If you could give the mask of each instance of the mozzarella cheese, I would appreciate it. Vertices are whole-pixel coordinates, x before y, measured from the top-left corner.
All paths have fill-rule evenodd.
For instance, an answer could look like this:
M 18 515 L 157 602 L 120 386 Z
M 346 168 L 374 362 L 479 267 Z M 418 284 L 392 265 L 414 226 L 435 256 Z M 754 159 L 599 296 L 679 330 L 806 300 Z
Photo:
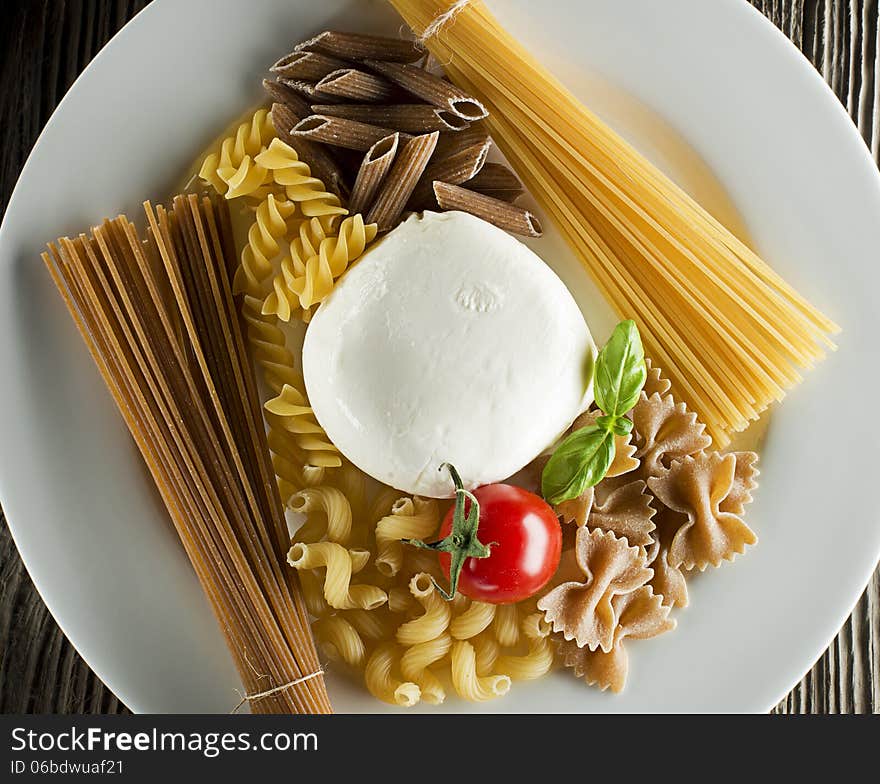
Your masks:
M 351 462 L 378 480 L 404 492 L 446 498 L 453 488 L 442 463 L 454 464 L 468 488 L 499 481 L 515 473 L 555 441 L 592 400 L 592 367 L 596 349 L 580 309 L 556 274 L 524 244 L 489 223 L 459 211 L 413 215 L 370 250 L 343 277 L 312 318 L 303 346 L 303 371 L 311 407 L 330 439 Z

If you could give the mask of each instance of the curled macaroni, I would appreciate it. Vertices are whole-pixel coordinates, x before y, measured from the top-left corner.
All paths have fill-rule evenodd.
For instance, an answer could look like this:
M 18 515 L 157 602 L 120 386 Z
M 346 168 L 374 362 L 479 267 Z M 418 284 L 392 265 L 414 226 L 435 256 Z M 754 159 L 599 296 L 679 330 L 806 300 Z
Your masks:
M 290 498 L 289 506 L 293 511 L 306 514 L 307 520 L 295 535 L 293 541 L 315 542 L 326 536 L 330 541 L 345 545 L 349 543 L 351 534 L 352 518 L 351 508 L 345 495 L 339 489 L 329 486 L 321 486 L 301 490 Z
M 441 704 L 445 699 L 445 690 L 436 675 L 427 668 L 446 657 L 451 648 L 452 640 L 449 635 L 444 633 L 433 639 L 415 645 L 407 649 L 401 658 L 400 664 L 401 672 L 404 678 L 417 684 L 420 688 L 422 700 L 430 704 Z
M 462 612 L 454 617 L 450 624 L 450 632 L 453 638 L 461 640 L 472 638 L 484 631 L 493 621 L 496 611 L 496 605 L 475 601 Z
M 392 674 L 399 657 L 398 647 L 392 641 L 378 646 L 373 652 L 367 662 L 365 672 L 365 681 L 369 692 L 379 699 L 388 703 L 405 707 L 410 707 L 418 703 L 421 697 L 421 691 L 418 685 L 412 682 L 402 682 Z
M 493 630 L 498 643 L 503 647 L 514 647 L 519 641 L 519 619 L 516 605 L 499 605 L 496 610 L 493 625 Z
M 521 625 L 523 636 L 528 640 L 528 652 L 523 655 L 500 655 L 495 663 L 495 669 L 499 672 L 506 674 L 513 680 L 530 680 L 538 678 L 547 673 L 553 667 L 554 655 L 549 639 L 551 629 L 544 619 L 542 613 L 532 613 L 524 618 Z
M 485 701 L 504 695 L 509 691 L 511 683 L 510 677 L 506 675 L 478 675 L 477 670 L 476 656 L 474 647 L 469 641 L 462 640 L 453 642 L 451 650 L 451 672 L 453 684 L 459 695 L 465 699 L 472 701 Z
M 329 658 L 343 661 L 350 666 L 357 667 L 363 666 L 366 655 L 366 649 L 360 634 L 350 622 L 340 615 L 335 615 L 324 618 L 319 618 L 312 626 L 316 638 Z
M 421 573 L 414 576 L 410 582 L 410 590 L 415 598 L 424 608 L 424 613 L 420 616 L 404 623 L 397 629 L 396 637 L 398 642 L 406 646 L 411 646 L 434 639 L 446 631 L 450 621 L 451 611 L 449 605 L 437 592 L 433 581 L 428 574 Z
M 393 504 L 390 514 L 382 518 L 376 525 L 375 533 L 377 550 L 376 565 L 380 572 L 389 576 L 397 574 L 403 564 L 404 556 L 404 545 L 400 540 L 410 538 L 424 539 L 435 533 L 439 525 L 439 506 L 435 500 L 416 496 L 412 498 L 401 498 Z
M 326 572 L 323 588 L 324 597 L 328 605 L 336 609 L 373 609 L 385 603 L 387 599 L 386 593 L 378 587 L 370 585 L 351 585 L 351 576 L 365 566 L 370 554 L 366 551 L 349 550 L 334 542 L 321 542 L 310 544 L 297 542 L 289 549 L 288 562 L 297 570 L 326 568 Z

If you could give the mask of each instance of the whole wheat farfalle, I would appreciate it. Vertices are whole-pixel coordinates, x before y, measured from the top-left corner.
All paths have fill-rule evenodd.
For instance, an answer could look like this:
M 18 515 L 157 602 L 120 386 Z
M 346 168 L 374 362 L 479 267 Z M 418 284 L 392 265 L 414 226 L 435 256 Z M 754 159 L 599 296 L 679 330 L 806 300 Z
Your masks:
M 703 425 L 697 421 L 696 414 L 689 412 L 683 403 L 676 403 L 672 396 L 655 393 L 649 397 L 643 392 L 631 413 L 634 429 L 635 456 L 641 463 L 641 473 L 648 477 L 658 476 L 676 460 L 702 452 L 711 445 L 711 439 L 705 434 Z
M 628 656 L 623 643 L 624 639 L 645 639 L 657 636 L 674 628 L 677 622 L 669 617 L 670 608 L 661 602 L 661 597 L 654 593 L 650 586 L 642 586 L 634 591 L 616 596 L 611 601 L 618 618 L 618 623 L 613 634 L 613 645 L 609 651 L 598 650 L 592 651 L 587 647 L 579 647 L 574 640 L 557 639 L 557 651 L 560 659 L 565 666 L 573 669 L 577 677 L 582 678 L 590 685 L 596 685 L 603 691 L 610 688 L 615 693 L 621 692 L 625 684 L 628 668 Z
M 687 607 L 689 600 L 685 574 L 681 568 L 670 566 L 668 559 L 670 542 L 675 534 L 686 520 L 685 517 L 664 507 L 654 518 L 656 528 L 653 533 L 654 539 L 648 548 L 647 561 L 654 573 L 649 583 L 656 594 L 660 595 L 663 604 L 672 607 Z
M 629 593 L 646 584 L 653 574 L 645 564 L 645 552 L 643 548 L 629 546 L 625 540 L 611 533 L 582 527 L 577 531 L 576 556 L 578 565 L 586 578 L 584 582 L 564 582 L 545 595 L 538 603 L 538 609 L 544 612 L 546 621 L 567 640 L 574 640 L 579 647 L 588 647 L 591 651 L 600 648 L 607 653 L 613 647 L 615 630 L 619 620 L 613 601 L 614 597 Z
M 740 516 L 755 483 L 756 470 L 754 464 L 757 457 L 754 453 L 740 452 L 723 455 L 713 451 L 674 461 L 668 470 L 648 480 L 649 487 L 659 501 L 669 509 L 681 515 L 681 524 L 673 533 L 668 547 L 667 561 L 670 566 L 703 570 L 709 565 L 717 566 L 724 560 L 731 560 L 748 546 L 755 543 L 758 539 Z
M 651 504 L 651 496 L 646 492 L 647 486 L 645 481 L 638 479 L 628 481 L 628 475 L 610 479 L 605 479 L 596 486 L 591 510 L 587 519 L 587 526 L 611 532 L 626 539 L 631 546 L 648 546 L 653 540 L 652 533 L 656 527 L 653 521 L 655 510 Z
M 646 380 L 642 390 L 648 398 L 656 393 L 662 397 L 668 394 L 671 389 L 671 382 L 663 376 L 659 368 L 654 367 L 650 359 L 646 358 L 645 362 L 647 371 Z

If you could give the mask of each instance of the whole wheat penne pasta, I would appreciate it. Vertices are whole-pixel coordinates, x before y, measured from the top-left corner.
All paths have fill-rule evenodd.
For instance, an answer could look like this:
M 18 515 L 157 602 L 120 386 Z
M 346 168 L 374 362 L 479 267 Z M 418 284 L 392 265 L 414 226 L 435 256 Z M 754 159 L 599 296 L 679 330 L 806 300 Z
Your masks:
M 505 201 L 511 202 L 524 193 L 524 189 L 518 178 L 509 168 L 502 164 L 493 162 L 487 162 L 475 177 L 467 181 L 467 189 L 475 191 Z
M 326 31 L 298 45 L 297 50 L 317 52 L 333 56 L 358 60 L 374 58 L 397 62 L 414 62 L 424 57 L 424 50 L 414 42 L 397 38 L 333 31 Z
M 279 77 L 277 81 L 282 84 L 290 88 L 303 97 L 310 103 L 315 103 L 319 102 L 328 103 L 334 103 L 344 101 L 342 97 L 335 96 L 329 93 L 319 92 L 316 88 L 316 83 L 298 79 L 290 79 L 283 77 Z
M 276 80 L 263 79 L 263 87 L 267 94 L 272 98 L 273 102 L 286 105 L 291 113 L 297 117 L 296 121 L 305 117 L 311 113 L 308 102 L 304 99 L 303 94 L 290 86 Z
M 419 178 L 424 171 L 434 151 L 439 133 L 435 131 L 430 134 L 417 136 L 409 140 L 398 155 L 396 160 L 368 214 L 367 222 L 376 223 L 380 232 L 389 230 L 395 225 L 412 193 Z
M 300 79 L 308 81 L 317 81 L 333 71 L 344 69 L 350 65 L 346 61 L 320 53 L 303 51 L 293 51 L 279 59 L 270 67 L 270 71 L 282 77 L 293 79 Z
M 447 109 L 458 116 L 470 121 L 478 120 L 487 116 L 488 112 L 481 102 L 467 94 L 451 83 L 414 65 L 372 59 L 364 60 L 368 66 L 423 100 L 438 107 Z
M 352 189 L 349 204 L 349 211 L 354 214 L 365 212 L 372 204 L 377 193 L 392 165 L 397 152 L 399 141 L 399 134 L 395 133 L 378 141 L 367 151 L 362 162 Z
M 434 181 L 433 188 L 439 206 L 444 210 L 459 210 L 479 217 L 496 226 L 512 233 L 530 237 L 540 237 L 543 232 L 540 222 L 530 210 L 448 183 Z
M 320 180 L 329 191 L 344 199 L 348 192 L 348 188 L 345 175 L 339 163 L 325 146 L 304 138 L 292 134 L 291 130 L 302 118 L 296 115 L 296 108 L 286 103 L 273 103 L 271 110 L 271 116 L 273 125 L 279 138 L 293 148 L 301 160 L 308 164 L 312 175 Z
M 436 204 L 433 191 L 433 182 L 438 181 L 454 184 L 459 184 L 469 181 L 479 173 L 484 166 L 491 142 L 487 137 L 483 142 L 461 150 L 450 156 L 438 158 L 434 156 L 417 183 L 410 200 L 413 210 Z
M 433 131 L 460 131 L 468 127 L 469 122 L 449 111 L 427 104 L 397 104 L 393 105 L 371 104 L 339 104 L 319 105 L 311 106 L 312 113 L 341 117 L 406 132 L 417 133 L 429 133 Z
M 440 136 L 435 153 L 437 159 L 450 156 L 461 150 L 486 141 L 491 140 L 488 132 L 482 122 L 476 122 L 456 133 L 444 133 Z
M 394 84 L 379 76 L 349 67 L 336 70 L 326 75 L 316 83 L 315 88 L 317 92 L 354 100 L 369 102 L 389 101 L 398 92 Z
M 393 130 L 342 118 L 322 115 L 311 115 L 298 123 L 292 130 L 292 135 L 332 145 L 354 150 L 365 151 L 384 137 L 394 134 Z

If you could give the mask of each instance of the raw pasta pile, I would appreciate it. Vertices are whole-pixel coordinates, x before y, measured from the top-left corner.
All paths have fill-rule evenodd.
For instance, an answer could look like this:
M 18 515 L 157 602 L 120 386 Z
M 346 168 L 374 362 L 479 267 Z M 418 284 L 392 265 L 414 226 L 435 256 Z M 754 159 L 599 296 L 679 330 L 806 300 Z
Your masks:
M 149 469 L 225 637 L 247 693 L 241 697 L 257 713 L 322 713 L 331 711 L 301 589 L 282 566 L 288 538 L 284 510 L 274 484 L 258 396 L 232 296 L 229 275 L 235 263 L 229 213 L 225 201 L 192 195 L 175 197 L 170 209 L 145 203 L 148 231 L 140 232 L 124 215 L 106 221 L 89 233 L 51 243 L 44 260 Z
M 350 211 L 364 213 L 367 223 L 376 223 L 380 233 L 395 227 L 406 210 L 451 209 L 470 212 L 510 232 L 537 238 L 542 232 L 539 221 L 529 210 L 514 203 L 524 190 L 515 174 L 502 164 L 487 161 L 492 143 L 484 121 L 489 113 L 481 103 L 430 70 L 423 50 L 410 41 L 331 31 L 327 31 L 299 45 L 272 66 L 273 79 L 264 81 L 264 87 L 273 100 L 272 115 L 279 136 L 305 159 L 317 163 L 315 170 L 336 194 L 349 197 Z
M 700 421 L 670 394 L 671 384 L 650 366 L 648 380 L 630 416 L 634 426 L 630 436 L 618 436 L 615 460 L 604 480 L 578 497 L 558 505 L 557 511 L 569 530 L 569 546 L 563 553 L 561 569 L 537 604 L 552 631 L 560 661 L 589 684 L 619 692 L 625 684 L 628 662 L 623 640 L 653 637 L 675 628 L 669 610 L 688 606 L 687 576 L 734 559 L 758 539 L 742 518 L 757 483 L 756 453 L 743 451 L 724 454 L 710 449 L 712 443 Z M 595 414 L 587 413 L 574 423 L 572 430 L 590 423 Z

